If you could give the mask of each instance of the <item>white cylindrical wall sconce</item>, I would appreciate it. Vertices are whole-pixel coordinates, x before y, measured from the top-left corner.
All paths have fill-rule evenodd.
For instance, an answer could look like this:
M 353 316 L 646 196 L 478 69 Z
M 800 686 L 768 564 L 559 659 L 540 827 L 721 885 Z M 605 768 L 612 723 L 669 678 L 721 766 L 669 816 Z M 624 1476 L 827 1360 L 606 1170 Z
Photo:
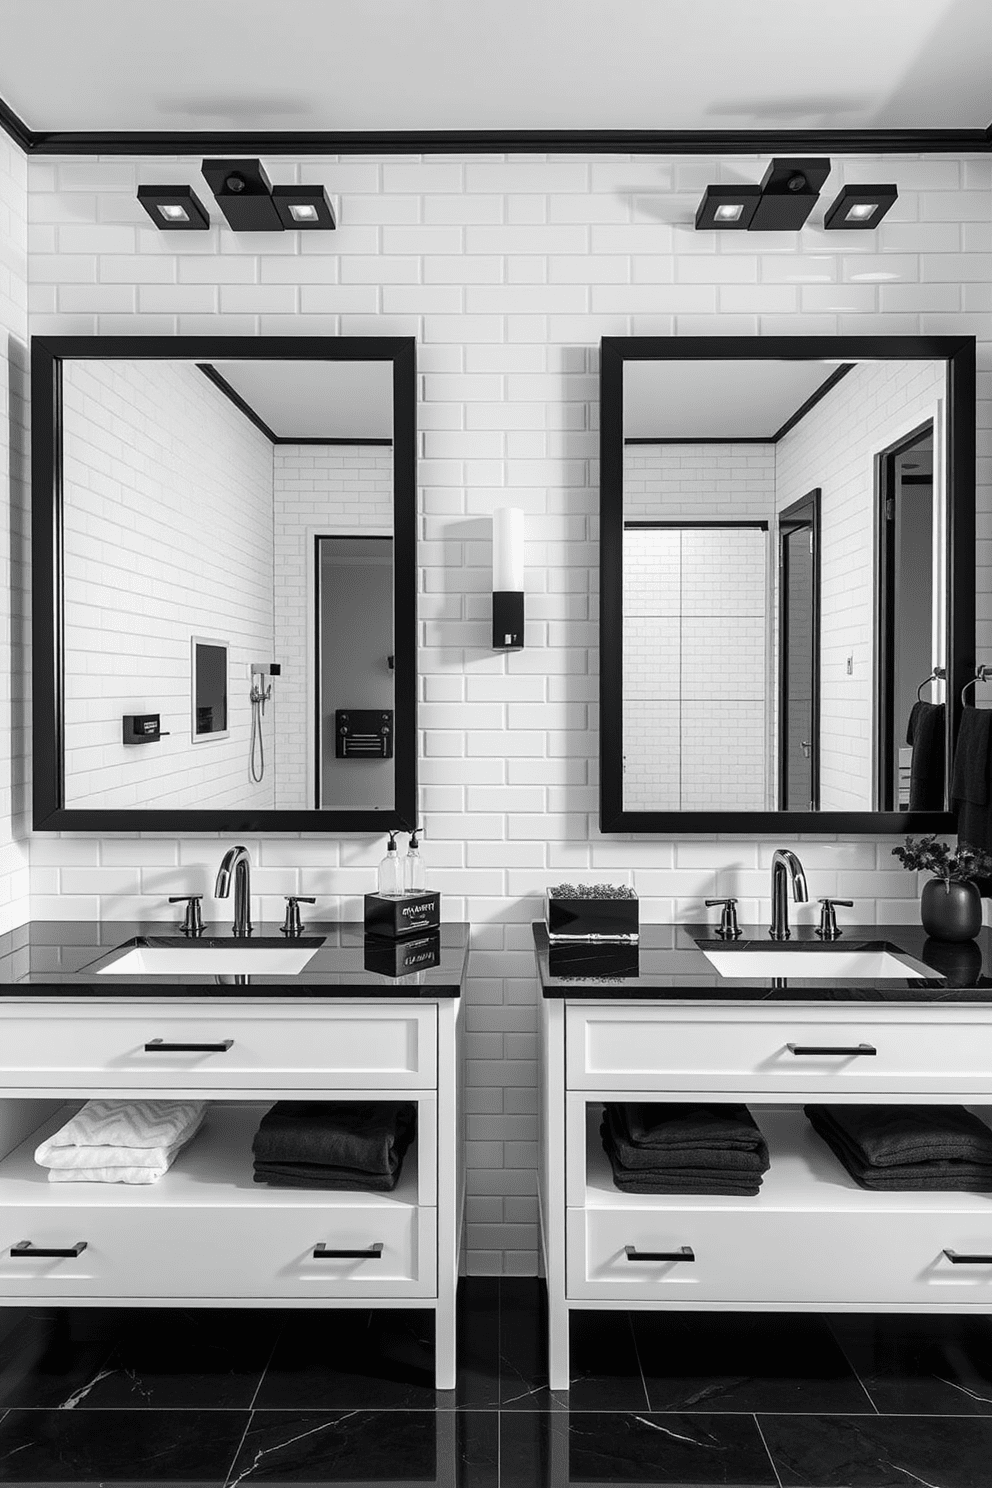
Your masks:
M 524 531 L 522 510 L 514 508 L 499 508 L 493 514 L 493 648 L 503 650 L 522 649 L 524 644 Z

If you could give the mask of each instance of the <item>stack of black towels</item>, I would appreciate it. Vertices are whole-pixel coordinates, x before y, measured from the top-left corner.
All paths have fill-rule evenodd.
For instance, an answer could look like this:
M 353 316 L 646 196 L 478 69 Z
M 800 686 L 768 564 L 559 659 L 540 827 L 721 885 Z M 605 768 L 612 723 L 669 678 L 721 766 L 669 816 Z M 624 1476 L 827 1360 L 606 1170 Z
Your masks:
M 768 1147 L 763 1136 L 745 1105 L 674 1103 L 606 1103 L 601 1133 L 616 1187 L 626 1192 L 648 1194 L 687 1193 L 754 1196 L 759 1192 L 763 1174 L 769 1167 Z
M 992 1191 L 992 1130 L 962 1106 L 805 1106 L 806 1117 L 860 1188 L 876 1191 Z
M 253 1140 L 254 1182 L 284 1188 L 310 1188 L 388 1192 L 396 1188 L 401 1173 L 403 1158 L 415 1135 L 416 1107 L 412 1102 L 281 1101 L 264 1115 Z

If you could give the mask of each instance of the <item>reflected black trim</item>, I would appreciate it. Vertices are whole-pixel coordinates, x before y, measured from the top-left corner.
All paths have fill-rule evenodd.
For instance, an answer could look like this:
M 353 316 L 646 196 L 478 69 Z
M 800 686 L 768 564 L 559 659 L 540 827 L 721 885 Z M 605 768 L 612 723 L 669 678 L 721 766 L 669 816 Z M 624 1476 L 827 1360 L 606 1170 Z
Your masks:
M 992 150 L 992 126 L 954 129 L 885 129 L 671 130 L 585 129 L 563 130 L 227 131 L 33 131 L 4 105 L 0 123 L 27 152 L 42 155 L 294 155 L 539 153 L 701 155 L 945 153 L 958 154 Z
M 257 428 L 275 445 L 337 446 L 356 447 L 392 447 L 392 438 L 365 438 L 318 436 L 289 436 L 276 434 L 256 411 L 216 368 L 206 363 L 197 363 L 198 368 L 244 415 Z
M 637 529 L 663 529 L 692 530 L 716 528 L 725 529 L 746 529 L 768 531 L 769 525 L 768 521 L 757 519 L 736 521 L 714 518 L 710 520 L 691 520 L 673 519 L 669 520 L 637 519 L 625 520 L 623 524 L 624 530 Z
M 910 337 L 849 336 L 832 337 L 603 337 L 601 344 L 601 425 L 600 576 L 601 580 L 600 781 L 599 825 L 602 832 L 644 833 L 777 831 L 782 833 L 898 835 L 955 831 L 953 812 L 632 812 L 623 809 L 622 718 L 623 374 L 624 361 L 660 359 L 745 360 L 760 357 L 799 360 L 831 358 L 941 360 L 947 365 L 947 538 L 948 568 L 947 599 L 949 739 L 955 741 L 961 712 L 960 689 L 975 671 L 975 599 L 974 580 L 975 494 L 976 344 L 974 336 Z
M 800 528 L 809 529 L 812 545 L 812 578 L 810 602 L 812 612 L 811 643 L 812 662 L 810 722 L 810 807 L 819 810 L 820 770 L 821 608 L 820 603 L 821 563 L 821 488 L 817 487 L 779 514 L 778 560 L 780 581 L 778 607 L 779 614 L 778 699 L 778 809 L 785 809 L 789 788 L 789 764 L 787 751 L 789 687 L 788 667 L 790 639 L 788 599 L 789 571 L 787 537 Z
M 624 446 L 647 445 L 710 445 L 733 444 L 776 444 L 802 420 L 816 405 L 852 368 L 854 364 L 847 364 L 834 370 L 774 433 L 767 436 L 711 436 L 695 438 L 690 436 L 650 437 L 625 437 Z
M 802 420 L 852 369 L 854 364 L 847 364 L 835 369 L 825 380 L 781 426 L 772 437 L 771 442 L 776 444 Z
M 679 437 L 625 437 L 624 446 L 710 445 L 743 444 L 766 444 L 772 442 L 771 436 L 711 436 L 694 438 L 678 436 Z
M 416 343 L 413 337 L 37 336 L 31 339 L 32 473 L 33 829 L 48 831 L 152 831 L 190 833 L 382 832 L 396 828 L 409 830 L 417 816 L 416 541 Z M 132 360 L 283 360 L 388 361 L 392 363 L 395 713 L 394 808 L 388 811 L 295 809 L 263 811 L 251 809 L 114 810 L 73 808 L 65 805 L 64 743 L 62 405 L 61 365 L 65 359 L 116 359 Z

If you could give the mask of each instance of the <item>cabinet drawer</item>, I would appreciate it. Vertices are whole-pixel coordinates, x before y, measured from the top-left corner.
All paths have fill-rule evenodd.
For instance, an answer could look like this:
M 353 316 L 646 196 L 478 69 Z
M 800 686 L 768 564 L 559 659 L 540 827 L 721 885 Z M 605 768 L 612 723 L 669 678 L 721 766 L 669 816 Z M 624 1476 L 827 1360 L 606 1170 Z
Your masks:
M 294 1204 L 276 1207 L 175 1209 L 160 1207 L 109 1208 L 76 1204 L 61 1210 L 52 1205 L 6 1211 L 0 1219 L 0 1295 L 5 1303 L 23 1299 L 68 1300 L 74 1298 L 294 1298 L 305 1301 L 331 1297 L 424 1297 L 436 1295 L 436 1210 L 415 1205 L 344 1203 L 333 1206 L 310 1206 L 301 1193 Z M 10 1248 L 27 1239 L 35 1247 L 68 1248 L 83 1240 L 87 1247 L 76 1257 L 14 1257 Z M 316 1258 L 313 1250 L 318 1246 L 368 1255 Z
M 688 1010 L 629 1007 L 568 1008 L 566 1027 L 567 1082 L 571 1088 L 617 1091 L 787 1093 L 813 1098 L 832 1093 L 857 1100 L 862 1094 L 923 1096 L 936 1093 L 983 1095 L 992 1092 L 992 1021 L 966 1009 L 941 1008 L 939 1025 L 907 1008 L 865 1016 L 847 1007 L 798 1011 L 794 1014 L 758 1006 L 741 1016 L 714 1008 Z
M 568 1297 L 665 1303 L 677 1309 L 709 1303 L 744 1306 L 757 1303 L 795 1307 L 865 1305 L 953 1310 L 992 1305 L 992 1204 L 984 1214 L 917 1212 L 833 1213 L 826 1210 L 811 1213 L 762 1210 L 761 1199 L 735 1201 L 759 1206 L 751 1210 L 714 1200 L 710 1209 L 630 1208 L 616 1211 L 572 1209 L 567 1218 Z M 642 1254 L 678 1254 L 686 1246 L 695 1259 L 649 1261 L 628 1258 L 627 1246 Z M 987 1255 L 990 1263 L 955 1264 L 943 1253 L 947 1248 L 960 1256 Z
M 94 1086 L 106 1091 L 139 1088 L 145 1092 L 174 1087 L 219 1091 L 243 1088 L 358 1090 L 373 1085 L 395 1090 L 433 1087 L 436 1083 L 436 1009 L 432 1006 L 402 1008 L 339 1005 L 297 1017 L 291 1009 L 229 1006 L 209 1013 L 152 1007 L 126 1013 L 98 1006 L 84 1016 L 66 1016 L 59 1006 L 38 1010 L 4 1009 L 0 1021 L 0 1087 L 48 1089 Z M 174 1048 L 170 1045 L 200 1045 L 206 1048 Z

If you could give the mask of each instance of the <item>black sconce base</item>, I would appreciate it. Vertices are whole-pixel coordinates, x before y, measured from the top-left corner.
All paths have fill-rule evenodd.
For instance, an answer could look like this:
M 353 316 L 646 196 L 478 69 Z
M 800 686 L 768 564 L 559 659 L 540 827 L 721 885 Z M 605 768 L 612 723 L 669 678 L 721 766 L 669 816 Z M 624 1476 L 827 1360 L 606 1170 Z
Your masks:
M 493 650 L 521 650 L 524 645 L 524 595 L 522 591 L 493 591 Z

